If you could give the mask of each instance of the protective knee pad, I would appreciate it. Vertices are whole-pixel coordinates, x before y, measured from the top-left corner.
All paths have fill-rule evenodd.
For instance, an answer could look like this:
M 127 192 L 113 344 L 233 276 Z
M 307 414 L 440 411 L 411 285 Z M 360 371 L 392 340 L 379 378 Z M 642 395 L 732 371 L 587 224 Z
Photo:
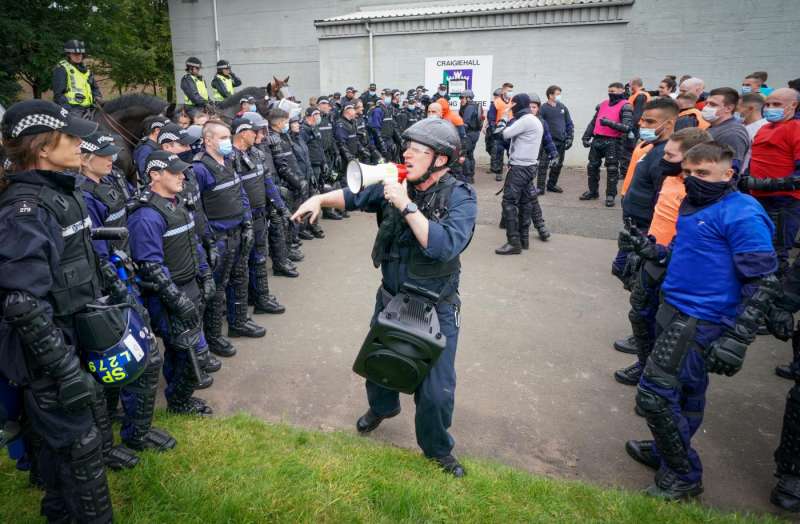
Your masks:
M 663 387 L 677 387 L 677 374 L 682 364 L 688 349 L 692 343 L 695 329 L 695 325 L 691 322 L 682 318 L 678 318 L 671 322 L 656 340 L 644 371 L 644 376 L 656 384 Z
M 96 427 L 91 427 L 88 432 L 75 442 L 69 451 L 69 479 L 62 479 L 72 495 L 68 497 L 67 503 L 71 508 L 72 517 L 79 522 L 112 522 L 112 509 L 110 495 L 101 451 L 102 437 Z
M 778 473 L 800 476 L 800 385 L 796 385 L 788 392 L 783 421 L 783 425 L 780 443 L 774 454 Z
M 125 391 L 133 397 L 133 408 L 130 412 L 126 412 L 127 419 L 125 425 L 123 439 L 127 442 L 140 442 L 151 429 L 159 380 L 163 359 L 157 350 L 150 353 L 150 359 L 144 373 L 133 383 L 125 387 Z
M 637 392 L 636 401 L 637 406 L 644 412 L 647 422 L 658 448 L 660 454 L 669 467 L 679 474 L 688 474 L 691 469 L 687 452 L 676 423 L 666 400 L 660 396 L 643 388 L 639 387 Z
M 108 453 L 113 446 L 113 433 L 112 422 L 108 412 L 105 395 L 101 386 L 97 385 L 94 390 L 91 405 L 91 409 L 93 416 L 94 422 L 101 440 L 103 453 Z

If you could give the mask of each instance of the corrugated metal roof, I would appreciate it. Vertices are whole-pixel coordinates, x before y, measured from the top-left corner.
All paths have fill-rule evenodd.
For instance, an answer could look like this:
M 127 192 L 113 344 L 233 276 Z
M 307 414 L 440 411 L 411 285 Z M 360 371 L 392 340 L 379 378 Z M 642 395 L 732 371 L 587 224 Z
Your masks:
M 505 1 L 436 5 L 413 8 L 368 10 L 360 11 L 316 21 L 317 24 L 358 21 L 363 20 L 374 20 L 428 16 L 447 16 L 473 14 L 489 14 L 493 12 L 499 12 L 544 9 L 561 9 L 573 7 L 588 7 L 601 6 L 605 4 L 631 4 L 634 0 L 507 0 Z

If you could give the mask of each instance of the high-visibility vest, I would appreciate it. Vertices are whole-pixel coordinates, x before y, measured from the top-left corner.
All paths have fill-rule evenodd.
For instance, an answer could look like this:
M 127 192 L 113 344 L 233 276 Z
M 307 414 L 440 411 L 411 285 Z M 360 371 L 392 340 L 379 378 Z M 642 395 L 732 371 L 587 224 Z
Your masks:
M 628 189 L 632 181 L 635 171 L 637 163 L 652 149 L 653 144 L 648 142 L 640 141 L 634 149 L 629 164 L 625 177 L 623 181 L 623 185 L 620 193 L 624 196 Z
M 67 60 L 63 60 L 58 63 L 66 70 L 67 78 L 67 90 L 65 94 L 67 101 L 70 105 L 84 107 L 89 107 L 93 105 L 93 98 L 91 86 L 89 79 L 91 73 L 87 68 L 86 72 L 82 72 Z M 81 100 L 78 100 L 77 95 L 83 95 Z
M 495 126 L 502 119 L 506 109 L 510 102 L 506 102 L 502 97 L 497 97 L 494 101 L 496 111 Z
M 678 118 L 689 115 L 694 115 L 698 123 L 697 127 L 700 129 L 705 130 L 710 127 L 710 123 L 703 118 L 701 111 L 695 108 L 690 108 L 683 110 L 679 113 Z
M 638 92 L 631 95 L 628 99 L 628 103 L 633 107 L 634 107 L 636 98 L 640 95 L 644 94 L 645 96 L 645 103 L 649 102 L 651 99 L 651 95 L 645 90 L 643 89 Z
M 222 82 L 225 87 L 226 91 L 231 94 L 233 93 L 233 79 L 221 74 L 217 74 L 216 77 L 218 79 Z M 215 101 L 222 101 L 226 98 L 212 85 L 212 94 Z
M 207 101 L 209 100 L 207 88 L 205 82 L 200 78 L 194 75 L 190 75 L 195 84 L 197 90 L 201 98 Z M 195 105 L 187 97 L 184 105 L 189 106 Z

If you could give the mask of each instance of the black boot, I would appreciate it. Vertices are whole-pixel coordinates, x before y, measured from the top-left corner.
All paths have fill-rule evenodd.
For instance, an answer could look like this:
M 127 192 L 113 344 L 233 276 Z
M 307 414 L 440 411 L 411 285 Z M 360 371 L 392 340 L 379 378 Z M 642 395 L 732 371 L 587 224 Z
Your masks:
M 786 474 L 776 474 L 778 481 L 776 485 L 773 489 L 770 496 L 770 502 L 775 505 L 786 511 L 795 512 L 800 512 L 800 477 Z
M 536 227 L 540 240 L 544 241 L 548 241 L 551 236 L 551 234 L 547 228 L 546 226 L 538 226 Z
M 546 188 L 548 192 L 555 193 L 564 193 L 563 189 L 559 186 L 555 184 L 548 184 Z
M 509 238 L 507 243 L 495 250 L 495 253 L 499 255 L 512 255 L 521 254 L 522 248 L 519 238 Z
M 200 379 L 197 384 L 195 389 L 205 389 L 209 388 L 213 385 L 214 381 L 213 377 L 208 374 L 201 368 L 200 373 Z
M 528 250 L 530 246 L 529 237 L 525 236 L 524 237 L 520 237 L 520 241 L 521 247 L 524 250 Z
M 673 501 L 684 500 L 698 496 L 703 492 L 702 482 L 687 482 L 682 480 L 672 471 L 668 469 L 662 474 L 656 476 L 656 482 L 645 490 L 645 494 L 654 497 L 669 501 Z
M 175 401 L 167 403 L 167 411 L 171 413 L 185 415 L 189 415 L 208 416 L 213 415 L 213 410 L 204 400 L 194 397 L 190 397 L 189 399 L 179 402 Z
M 641 376 L 644 369 L 638 360 L 635 363 L 625 368 L 615 371 L 614 376 L 615 380 L 620 383 L 626 385 L 634 386 L 638 385 Z
M 260 338 L 265 337 L 267 329 L 254 323 L 248 316 L 248 307 L 246 302 L 237 302 L 233 304 L 234 314 L 234 322 L 228 324 L 228 338 L 242 337 L 255 338 Z
M 503 181 L 503 176 L 501 171 L 497 171 L 499 172 L 496 172 L 495 180 L 499 182 L 499 181 Z
M 126 443 L 129 447 L 138 451 L 149 450 L 160 452 L 164 452 L 175 448 L 177 441 L 166 431 L 159 428 L 151 428 L 145 436 L 141 440 L 134 442 Z
M 395 417 L 401 412 L 401 408 L 399 406 L 396 410 L 384 416 L 379 416 L 370 409 L 357 420 L 356 426 L 359 433 L 364 434 L 368 433 L 376 429 L 380 425 L 383 420 Z
M 296 278 L 300 275 L 296 270 L 289 266 L 283 264 L 277 265 L 273 263 L 273 274 L 276 276 L 282 276 L 292 278 Z
M 222 362 L 218 359 L 206 349 L 197 355 L 197 359 L 201 369 L 207 373 L 217 373 L 222 367 Z
M 329 208 L 324 208 L 322 214 L 322 219 L 337 220 L 342 220 L 342 216 L 339 214 L 338 210 Z
M 631 335 L 626 338 L 617 340 L 613 344 L 614 349 L 623 353 L 636 355 L 638 352 L 635 336 Z
M 438 457 L 433 459 L 443 471 L 452 475 L 457 478 L 463 478 L 466 474 L 465 469 L 453 455 L 449 455 L 442 457 Z
M 313 234 L 304 228 L 301 228 L 297 235 L 300 239 L 305 240 L 312 240 L 316 237 Z
M 289 261 L 294 262 L 299 262 L 304 260 L 304 255 L 299 248 L 292 248 L 288 250 L 287 257 Z
M 658 470 L 660 466 L 660 461 L 653 453 L 654 440 L 628 440 L 625 445 L 625 449 L 629 456 L 638 462 L 653 470 Z
M 268 274 L 266 260 L 255 268 L 251 295 L 254 295 L 254 314 L 281 314 L 285 312 L 285 307 L 279 303 L 276 297 L 269 292 Z
M 605 201 L 605 206 L 608 207 L 614 207 L 615 205 L 615 196 L 613 195 L 607 195 Z
M 236 350 L 230 342 L 221 334 L 224 302 L 224 296 L 223 291 L 218 290 L 217 295 L 207 306 L 204 315 L 204 325 L 203 325 L 205 337 L 208 344 L 209 351 L 221 357 L 231 357 L 236 354 Z
M 325 238 L 325 234 L 318 222 L 308 224 L 308 229 L 313 236 L 314 237 L 320 239 Z
M 273 294 L 260 297 L 256 302 L 253 313 L 256 314 L 283 314 L 286 310 L 285 306 L 279 303 L 277 299 Z
M 599 194 L 597 192 L 587 191 L 586 190 L 579 198 L 579 200 L 594 200 L 599 198 Z

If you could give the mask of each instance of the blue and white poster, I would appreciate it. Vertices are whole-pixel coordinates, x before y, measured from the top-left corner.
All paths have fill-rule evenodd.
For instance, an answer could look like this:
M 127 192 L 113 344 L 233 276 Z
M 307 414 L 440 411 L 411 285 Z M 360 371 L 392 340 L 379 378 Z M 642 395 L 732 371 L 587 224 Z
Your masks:
M 431 95 L 437 91 L 439 84 L 443 83 L 447 85 L 450 96 L 450 105 L 456 109 L 459 104 L 459 94 L 467 89 L 471 89 L 475 95 L 475 101 L 485 106 L 491 101 L 492 59 L 492 55 L 477 55 L 473 56 L 454 56 L 432 57 L 426 58 L 425 75 L 425 86 Z

